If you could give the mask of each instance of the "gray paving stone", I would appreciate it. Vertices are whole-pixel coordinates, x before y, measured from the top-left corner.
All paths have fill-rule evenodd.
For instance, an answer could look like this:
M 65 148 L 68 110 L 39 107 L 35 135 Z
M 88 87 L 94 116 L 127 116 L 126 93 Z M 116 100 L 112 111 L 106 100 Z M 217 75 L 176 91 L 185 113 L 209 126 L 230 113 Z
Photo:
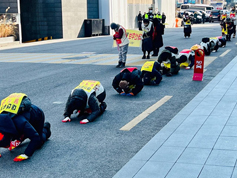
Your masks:
M 183 124 L 196 125 L 201 125 L 205 122 L 208 117 L 208 115 L 191 115 L 193 116 L 189 116 L 183 123 Z
M 137 174 L 137 175 L 134 176 L 134 178 L 160 178 L 165 177 L 165 176 L 169 171 L 173 165 L 174 163 L 161 162 L 157 162 L 149 161 L 149 163 L 148 161 Z
M 218 138 L 218 135 L 206 135 L 205 132 L 201 132 L 203 133 L 197 133 L 194 138 L 193 138 L 191 142 L 188 146 L 188 147 L 203 148 L 213 148 Z
M 231 150 L 237 150 L 237 137 L 230 137 L 222 136 L 220 137 L 219 137 L 215 146 L 214 149 L 218 149 Z
M 186 148 L 185 150 L 180 157 L 177 162 L 180 163 L 185 163 L 196 164 L 200 164 L 204 165 L 204 164 L 208 157 L 211 151 L 211 148 L 207 149 L 199 148 Z
M 125 166 L 112 177 L 114 178 L 131 178 L 145 165 L 146 161 L 140 161 L 131 159 L 126 165 L 125 163 Z
M 197 178 L 203 166 L 203 165 L 188 164 L 180 163 L 176 163 L 172 169 L 171 170 L 166 177 L 167 178 Z
M 237 178 L 237 167 L 235 167 L 231 178 Z
M 182 123 L 177 129 L 174 133 L 175 134 L 185 134 L 192 135 L 194 136 L 197 132 L 201 126 L 201 124 L 191 125 L 186 123 Z
M 221 126 L 226 124 L 228 119 L 229 119 L 229 116 L 215 115 L 216 116 L 210 115 L 207 119 L 205 123 L 205 125 L 221 125 Z
M 200 178 L 230 178 L 232 173 L 233 167 L 227 167 L 215 166 L 205 165 L 199 177 Z
M 234 167 L 235 165 L 235 164 L 237 157 L 237 151 L 227 150 L 212 150 L 212 151 L 206 163 L 206 165 L 223 166 L 230 166 Z
M 193 137 L 193 135 L 181 134 L 174 134 L 172 135 L 171 135 L 167 141 L 162 145 L 166 146 L 181 147 L 186 147 L 189 143 Z
M 211 115 L 226 116 L 230 116 L 236 104 L 236 100 L 234 103 L 233 101 L 221 100 L 216 107 L 212 112 Z
M 179 157 L 182 153 L 185 148 L 183 147 L 169 147 L 163 146 L 159 148 L 155 154 L 151 157 L 150 161 L 167 162 L 174 162 L 172 163 L 176 162 Z
M 237 126 L 237 109 L 235 109 L 232 113 L 227 122 L 226 125 L 232 125 L 235 126 L 233 125 Z
M 221 132 L 224 126 L 225 125 L 214 125 L 204 124 L 200 129 L 198 133 L 205 135 L 220 135 Z
M 237 126 L 225 126 L 221 134 L 221 136 L 230 136 L 231 137 L 232 136 L 237 137 Z

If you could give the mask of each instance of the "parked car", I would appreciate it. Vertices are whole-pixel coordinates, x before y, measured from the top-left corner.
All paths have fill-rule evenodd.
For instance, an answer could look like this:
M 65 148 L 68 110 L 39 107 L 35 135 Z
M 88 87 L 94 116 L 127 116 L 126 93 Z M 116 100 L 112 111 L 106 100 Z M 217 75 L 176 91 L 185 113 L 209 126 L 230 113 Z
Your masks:
M 212 10 L 209 18 L 209 22 L 220 21 L 221 21 L 222 11 L 220 10 Z
M 201 23 L 202 21 L 202 12 L 201 14 L 198 10 L 194 9 L 188 9 L 185 11 L 190 12 L 191 12 L 193 17 L 193 24 L 194 23 Z M 197 14 L 197 18 L 194 18 L 196 16 L 193 14 Z

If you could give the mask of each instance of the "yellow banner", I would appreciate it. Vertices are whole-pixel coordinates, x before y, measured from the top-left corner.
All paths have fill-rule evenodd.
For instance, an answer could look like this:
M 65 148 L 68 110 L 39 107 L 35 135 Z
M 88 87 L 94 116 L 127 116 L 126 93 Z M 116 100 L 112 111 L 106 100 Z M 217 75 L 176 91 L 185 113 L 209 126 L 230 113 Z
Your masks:
M 77 89 L 79 88 L 85 90 L 86 92 L 90 92 L 94 89 L 95 89 L 96 86 L 101 84 L 100 83 L 99 81 L 86 80 L 84 80 L 76 87 L 74 88 Z
M 153 72 L 152 71 L 155 61 L 148 61 L 142 66 L 141 71 Z
M 20 105 L 22 101 L 23 97 L 27 96 L 26 94 L 22 93 L 14 93 L 10 95 L 1 101 L 0 111 L 0 115 L 3 111 L 12 113 L 14 114 L 17 114 L 20 107 Z
M 142 38 L 141 39 L 143 32 L 144 31 L 132 30 L 126 30 L 128 39 L 129 39 L 129 46 L 132 47 L 139 47 L 141 46 L 141 42 Z M 117 47 L 116 41 L 114 39 L 113 47 Z

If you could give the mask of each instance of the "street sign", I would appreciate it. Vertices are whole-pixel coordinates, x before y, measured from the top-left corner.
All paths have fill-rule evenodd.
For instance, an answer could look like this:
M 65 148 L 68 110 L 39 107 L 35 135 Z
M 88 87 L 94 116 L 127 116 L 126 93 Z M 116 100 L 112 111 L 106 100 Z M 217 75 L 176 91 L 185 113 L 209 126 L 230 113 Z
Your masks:
M 195 60 L 194 69 L 193 80 L 196 81 L 203 81 L 204 65 L 204 50 L 200 49 L 197 49 L 195 52 Z

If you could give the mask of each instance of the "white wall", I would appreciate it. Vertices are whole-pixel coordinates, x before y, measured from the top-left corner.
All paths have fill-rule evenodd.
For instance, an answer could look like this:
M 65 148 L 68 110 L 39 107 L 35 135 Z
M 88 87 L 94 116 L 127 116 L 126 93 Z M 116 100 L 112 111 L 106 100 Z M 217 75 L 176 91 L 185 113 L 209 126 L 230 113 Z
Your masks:
M 155 0 L 155 2 L 156 6 L 155 4 L 156 10 L 157 8 L 159 12 L 160 10 L 160 13 L 164 12 L 166 16 L 166 23 L 168 23 L 167 27 L 174 27 L 175 23 L 175 0 Z

